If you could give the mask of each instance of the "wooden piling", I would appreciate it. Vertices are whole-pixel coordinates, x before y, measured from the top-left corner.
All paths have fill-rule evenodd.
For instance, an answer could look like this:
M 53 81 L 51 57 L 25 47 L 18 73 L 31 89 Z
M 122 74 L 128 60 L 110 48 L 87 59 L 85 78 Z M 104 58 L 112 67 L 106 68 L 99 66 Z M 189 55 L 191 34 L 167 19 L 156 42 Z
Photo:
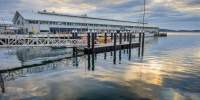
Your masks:
M 92 71 L 94 71 L 95 67 L 95 56 L 93 52 L 92 57 Z
M 140 45 L 138 49 L 138 55 L 140 58 L 141 52 L 141 33 L 139 33 L 139 43 Z
M 142 38 L 142 54 L 140 55 L 144 56 L 144 47 L 145 37 L 145 33 L 143 33 Z
M 105 33 L 104 38 L 104 43 L 107 44 L 107 33 Z M 104 59 L 106 59 L 107 55 L 106 51 L 104 54 Z
M 104 36 L 104 43 L 107 44 L 107 33 L 105 33 Z
M 113 40 L 113 33 L 111 33 L 111 40 Z
M 92 33 L 92 52 L 94 52 L 95 39 L 95 33 Z
M 122 33 L 119 33 L 119 40 L 120 38 L 119 43 L 120 44 L 122 44 Z
M 88 31 L 87 36 L 87 40 L 88 48 L 90 48 L 90 33 Z
M 131 50 L 132 46 L 131 48 L 132 40 L 132 33 L 129 33 L 129 60 L 131 60 Z
M 88 52 L 88 69 L 89 71 L 91 66 L 90 59 L 90 54 Z
M 116 64 L 116 45 L 117 37 L 117 33 L 114 33 L 114 52 L 113 63 Z
M 124 33 L 124 43 L 126 40 L 126 33 Z

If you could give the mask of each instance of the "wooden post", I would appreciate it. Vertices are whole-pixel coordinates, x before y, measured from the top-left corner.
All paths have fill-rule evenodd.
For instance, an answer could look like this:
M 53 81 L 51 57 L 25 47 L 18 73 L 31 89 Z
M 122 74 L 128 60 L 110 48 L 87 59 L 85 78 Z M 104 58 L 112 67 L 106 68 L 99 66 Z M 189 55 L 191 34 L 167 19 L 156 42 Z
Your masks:
M 74 39 L 74 33 L 72 31 L 71 35 L 72 33 L 72 37 L 70 38 Z
M 128 31 L 127 36 L 127 41 L 129 41 L 130 37 L 129 39 L 130 33 Z
M 130 33 L 128 31 L 127 36 L 127 42 L 131 42 L 129 41 L 130 39 Z M 127 55 L 129 51 L 129 50 L 128 48 L 127 51 Z
M 114 52 L 113 63 L 116 64 L 116 39 L 117 33 L 114 33 Z
M 129 37 L 129 46 L 131 49 L 132 39 L 132 34 L 130 32 Z
M 88 31 L 87 35 L 87 39 L 88 49 L 90 48 L 90 33 Z
M 93 52 L 92 54 L 92 71 L 94 71 L 95 67 L 95 56 Z
M 144 47 L 145 37 L 145 33 L 143 33 L 142 40 L 142 56 L 144 56 Z
M 88 52 L 88 69 L 89 71 L 91 66 L 90 61 L 90 54 Z
M 107 44 L 107 33 L 105 33 L 104 38 L 104 43 Z M 106 59 L 107 55 L 106 51 L 104 54 L 104 59 Z
M 107 44 L 107 33 L 105 33 L 104 38 L 104 43 Z
M 113 39 L 113 33 L 111 33 L 111 42 Z M 110 55 L 113 56 L 113 52 L 111 50 Z
M 139 43 L 138 54 L 139 58 L 141 55 L 141 33 L 139 33 Z
M 132 44 L 132 33 L 129 33 L 129 60 L 131 60 L 131 50 L 132 46 L 131 48 Z
M 126 33 L 124 33 L 124 43 L 126 40 Z
M 92 33 L 92 54 L 94 51 L 95 39 L 95 33 Z
M 113 33 L 111 33 L 111 40 L 113 40 Z
M 119 41 L 121 45 L 122 43 L 122 33 L 119 33 L 119 38 L 120 40 Z
M 78 67 L 78 61 L 77 52 L 77 48 L 75 47 L 73 47 L 73 62 L 74 66 Z

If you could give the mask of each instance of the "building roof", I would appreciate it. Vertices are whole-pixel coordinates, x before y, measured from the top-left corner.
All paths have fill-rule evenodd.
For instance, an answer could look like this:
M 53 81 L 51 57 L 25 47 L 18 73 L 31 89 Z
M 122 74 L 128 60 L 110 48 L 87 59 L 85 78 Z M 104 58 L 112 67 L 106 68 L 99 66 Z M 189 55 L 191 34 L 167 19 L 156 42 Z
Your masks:
M 23 17 L 24 19 L 28 20 L 32 20 L 49 21 L 65 22 L 82 23 L 99 24 L 116 25 L 133 26 L 141 26 L 142 24 L 137 22 L 127 21 L 118 20 L 110 19 L 98 18 L 83 16 L 71 15 L 65 14 L 61 14 L 50 12 L 52 13 L 48 12 L 25 12 L 17 11 L 15 15 L 17 15 L 17 13 Z M 147 26 L 151 27 L 153 26 L 145 25 L 147 28 Z

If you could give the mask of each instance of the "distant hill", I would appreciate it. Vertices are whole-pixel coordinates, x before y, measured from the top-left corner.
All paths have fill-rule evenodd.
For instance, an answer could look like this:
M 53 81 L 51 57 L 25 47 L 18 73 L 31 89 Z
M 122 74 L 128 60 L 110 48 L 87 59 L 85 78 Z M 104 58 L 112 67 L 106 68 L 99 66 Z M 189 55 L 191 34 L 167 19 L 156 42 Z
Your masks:
M 160 29 L 160 32 L 200 32 L 200 30 L 176 30 L 164 29 Z

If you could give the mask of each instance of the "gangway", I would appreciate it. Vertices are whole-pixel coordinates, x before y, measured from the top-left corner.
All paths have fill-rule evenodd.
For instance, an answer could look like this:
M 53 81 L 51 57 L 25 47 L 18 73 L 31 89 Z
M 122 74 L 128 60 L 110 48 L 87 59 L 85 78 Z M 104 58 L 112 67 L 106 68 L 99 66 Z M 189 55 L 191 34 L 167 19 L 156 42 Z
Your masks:
M 0 35 L 0 47 L 24 47 L 22 46 L 31 47 L 81 47 L 86 46 L 86 45 L 82 39 L 73 39 L 57 37 L 51 37 L 53 36 L 49 37 L 47 36 L 41 37 L 43 36 L 39 36 L 33 35 L 35 36 L 21 35 Z

